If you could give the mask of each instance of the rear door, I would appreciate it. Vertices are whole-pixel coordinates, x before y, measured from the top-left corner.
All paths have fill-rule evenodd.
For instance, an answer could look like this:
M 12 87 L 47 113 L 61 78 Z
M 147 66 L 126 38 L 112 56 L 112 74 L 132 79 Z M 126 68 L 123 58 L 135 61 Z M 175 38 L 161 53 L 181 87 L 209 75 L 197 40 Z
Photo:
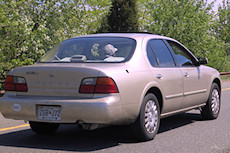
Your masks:
M 164 100 L 163 109 L 163 114 L 170 112 L 176 111 L 182 107 L 183 91 L 183 85 L 181 71 L 177 68 L 174 60 L 171 53 L 165 44 L 161 39 L 153 39 L 149 41 L 148 40 L 147 49 L 147 54 L 149 61 L 152 66 L 150 67 L 152 74 L 152 79 L 157 82 L 157 83 L 161 88 L 163 95 L 163 102 Z

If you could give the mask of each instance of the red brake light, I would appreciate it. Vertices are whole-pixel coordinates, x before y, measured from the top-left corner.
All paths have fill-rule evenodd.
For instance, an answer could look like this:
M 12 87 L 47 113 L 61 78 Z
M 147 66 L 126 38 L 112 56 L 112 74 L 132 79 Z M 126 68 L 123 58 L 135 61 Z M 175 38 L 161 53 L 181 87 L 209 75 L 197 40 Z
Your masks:
M 8 91 L 15 91 L 14 81 L 13 76 L 7 76 L 5 80 L 5 90 Z
M 5 90 L 8 91 L 12 91 L 23 92 L 27 92 L 28 90 L 28 89 L 25 78 L 21 77 L 13 76 L 7 76 L 5 82 Z
M 95 85 L 81 85 L 80 87 L 80 91 L 78 92 L 83 93 L 94 93 L 95 89 Z
M 15 84 L 15 87 L 16 91 L 21 92 L 27 92 L 28 90 L 27 84 Z
M 99 77 L 97 78 L 89 78 L 83 79 L 83 80 L 80 87 L 79 93 L 118 93 L 118 90 L 115 83 L 111 78 L 107 77 Z
M 100 77 L 102 78 L 98 78 L 96 87 L 95 92 L 96 93 L 118 93 L 117 87 L 116 86 L 114 82 L 111 78 L 107 77 Z

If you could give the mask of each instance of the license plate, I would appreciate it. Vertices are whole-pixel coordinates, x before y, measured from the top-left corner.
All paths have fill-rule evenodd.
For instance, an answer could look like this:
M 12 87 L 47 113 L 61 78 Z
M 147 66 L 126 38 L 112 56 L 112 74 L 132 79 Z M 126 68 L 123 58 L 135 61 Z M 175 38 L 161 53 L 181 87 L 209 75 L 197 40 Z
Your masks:
M 61 107 L 59 106 L 37 106 L 37 116 L 38 120 L 54 121 L 60 121 L 61 119 Z

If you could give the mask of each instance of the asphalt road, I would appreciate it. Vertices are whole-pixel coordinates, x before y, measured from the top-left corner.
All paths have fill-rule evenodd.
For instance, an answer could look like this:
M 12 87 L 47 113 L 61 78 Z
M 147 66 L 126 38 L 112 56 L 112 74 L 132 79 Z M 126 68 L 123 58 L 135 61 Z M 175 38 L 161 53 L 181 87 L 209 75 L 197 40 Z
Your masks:
M 130 133 L 129 129 L 125 126 L 115 126 L 103 128 L 92 131 L 84 131 L 80 130 L 74 125 L 62 125 L 55 135 L 47 136 L 40 136 L 35 134 L 30 130 L 29 126 L 22 121 L 17 121 L 3 118 L 0 113 L 0 153 L 12 153 L 16 152 L 31 153 L 38 152 L 36 153 L 64 152 L 62 153 L 71 152 L 89 152 L 112 153 L 116 152 L 123 153 L 188 153 L 230 153 L 230 82 L 223 82 L 222 101 L 221 111 L 218 119 L 209 121 L 202 120 L 199 111 L 195 110 L 167 118 L 161 120 L 160 130 L 154 140 L 146 142 L 136 142 L 134 137 Z

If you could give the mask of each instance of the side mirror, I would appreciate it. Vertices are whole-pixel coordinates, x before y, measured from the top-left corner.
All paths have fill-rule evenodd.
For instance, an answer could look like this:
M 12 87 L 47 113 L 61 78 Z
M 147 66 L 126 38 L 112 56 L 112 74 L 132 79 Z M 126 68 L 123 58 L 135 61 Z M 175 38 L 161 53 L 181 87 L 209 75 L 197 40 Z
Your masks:
M 201 65 L 209 64 L 208 63 L 208 59 L 205 57 L 201 57 L 199 58 L 198 58 L 200 66 Z

